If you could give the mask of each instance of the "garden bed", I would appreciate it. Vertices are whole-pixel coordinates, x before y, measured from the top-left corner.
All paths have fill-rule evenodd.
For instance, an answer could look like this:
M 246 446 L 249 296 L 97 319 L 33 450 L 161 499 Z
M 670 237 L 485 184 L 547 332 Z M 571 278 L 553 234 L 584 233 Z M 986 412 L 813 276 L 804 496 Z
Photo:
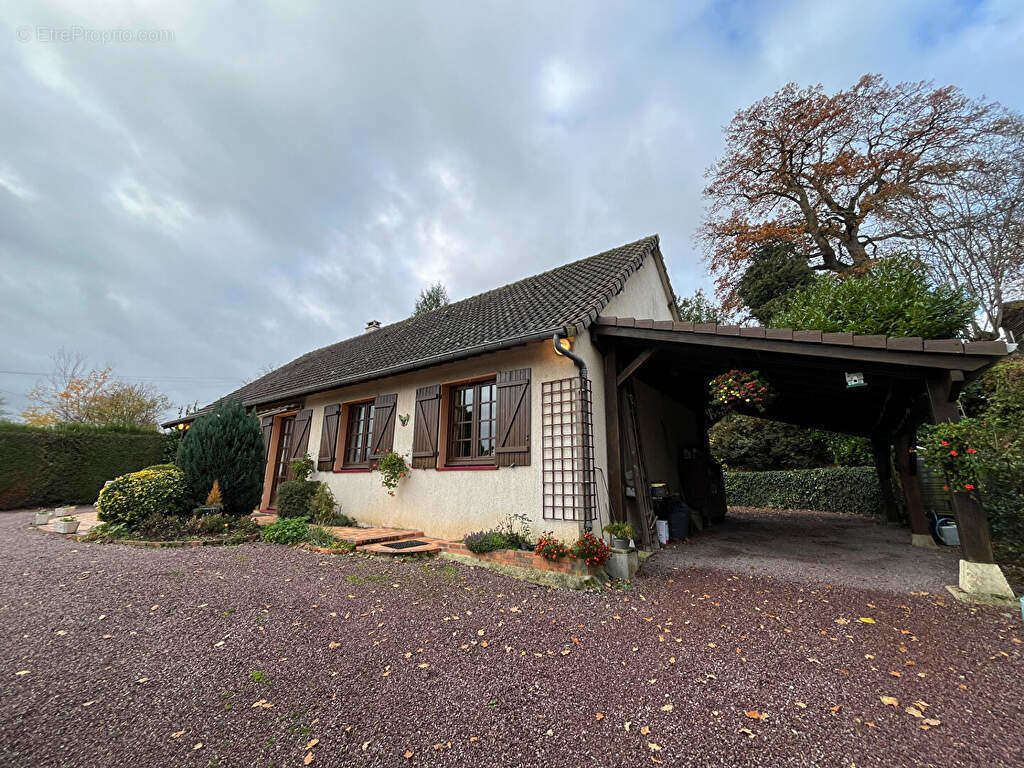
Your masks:
M 116 539 L 96 537 L 85 535 L 69 535 L 77 541 L 93 541 L 102 543 L 117 544 L 148 548 L 179 548 L 213 546 L 229 546 L 256 541 L 260 539 L 259 534 L 253 534 L 237 536 L 179 540 L 144 540 L 129 538 Z

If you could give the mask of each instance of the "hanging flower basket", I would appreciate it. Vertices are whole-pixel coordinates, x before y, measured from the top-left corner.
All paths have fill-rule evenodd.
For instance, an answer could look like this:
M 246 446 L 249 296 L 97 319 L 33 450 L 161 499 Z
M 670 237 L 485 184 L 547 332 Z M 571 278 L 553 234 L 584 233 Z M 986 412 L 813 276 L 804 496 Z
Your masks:
M 756 371 L 745 371 L 734 369 L 712 379 L 709 385 L 709 396 L 712 409 L 721 413 L 727 410 L 749 413 L 754 412 L 763 413 L 776 396 L 769 383 Z

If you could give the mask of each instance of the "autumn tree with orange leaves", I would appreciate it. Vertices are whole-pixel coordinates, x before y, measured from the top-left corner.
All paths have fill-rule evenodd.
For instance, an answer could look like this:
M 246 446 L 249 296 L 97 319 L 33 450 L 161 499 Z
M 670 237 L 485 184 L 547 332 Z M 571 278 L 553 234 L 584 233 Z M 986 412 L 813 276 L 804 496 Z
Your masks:
M 865 75 L 853 88 L 828 95 L 821 85 L 804 88 L 792 83 L 736 114 L 726 130 L 726 154 L 706 172 L 709 205 L 699 232 L 720 298 L 727 307 L 741 304 L 735 289 L 754 253 L 766 242 L 786 242 L 815 269 L 840 273 L 864 270 L 875 259 L 906 248 L 908 242 L 924 236 L 907 212 L 924 204 L 981 159 L 981 150 L 1003 113 L 998 104 L 969 98 L 954 86 L 935 88 L 931 82 L 889 84 L 879 75 Z

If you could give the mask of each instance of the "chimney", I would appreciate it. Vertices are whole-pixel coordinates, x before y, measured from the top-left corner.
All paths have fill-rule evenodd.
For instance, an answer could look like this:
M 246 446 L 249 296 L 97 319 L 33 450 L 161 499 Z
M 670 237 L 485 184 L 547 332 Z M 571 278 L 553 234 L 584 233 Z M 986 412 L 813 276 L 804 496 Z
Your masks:
M 365 332 L 372 332 L 380 329 L 381 325 L 380 321 L 376 320 L 371 320 L 366 323 Z

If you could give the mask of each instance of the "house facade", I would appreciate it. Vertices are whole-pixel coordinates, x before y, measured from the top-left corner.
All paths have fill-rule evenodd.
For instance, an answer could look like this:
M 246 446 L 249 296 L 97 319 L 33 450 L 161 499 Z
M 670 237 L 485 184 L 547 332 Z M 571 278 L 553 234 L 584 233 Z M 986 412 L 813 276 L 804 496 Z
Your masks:
M 558 537 L 573 538 L 590 516 L 596 528 L 607 521 L 607 453 L 604 432 L 603 360 L 588 329 L 601 313 L 671 320 L 678 315 L 656 235 L 381 329 L 370 326 L 364 334 L 301 357 L 230 395 L 255 408 L 263 426 L 267 460 L 261 509 L 274 509 L 278 484 L 289 478 L 288 462 L 308 454 L 318 466 L 312 478 L 327 483 L 344 512 L 366 525 L 414 528 L 439 538 L 459 538 L 470 532 L 493 527 L 511 513 L 526 515 L 534 533 L 552 529 Z M 403 456 L 412 469 L 390 496 L 374 468 L 377 458 L 389 449 Z M 587 385 L 581 384 L 580 361 L 588 367 Z

